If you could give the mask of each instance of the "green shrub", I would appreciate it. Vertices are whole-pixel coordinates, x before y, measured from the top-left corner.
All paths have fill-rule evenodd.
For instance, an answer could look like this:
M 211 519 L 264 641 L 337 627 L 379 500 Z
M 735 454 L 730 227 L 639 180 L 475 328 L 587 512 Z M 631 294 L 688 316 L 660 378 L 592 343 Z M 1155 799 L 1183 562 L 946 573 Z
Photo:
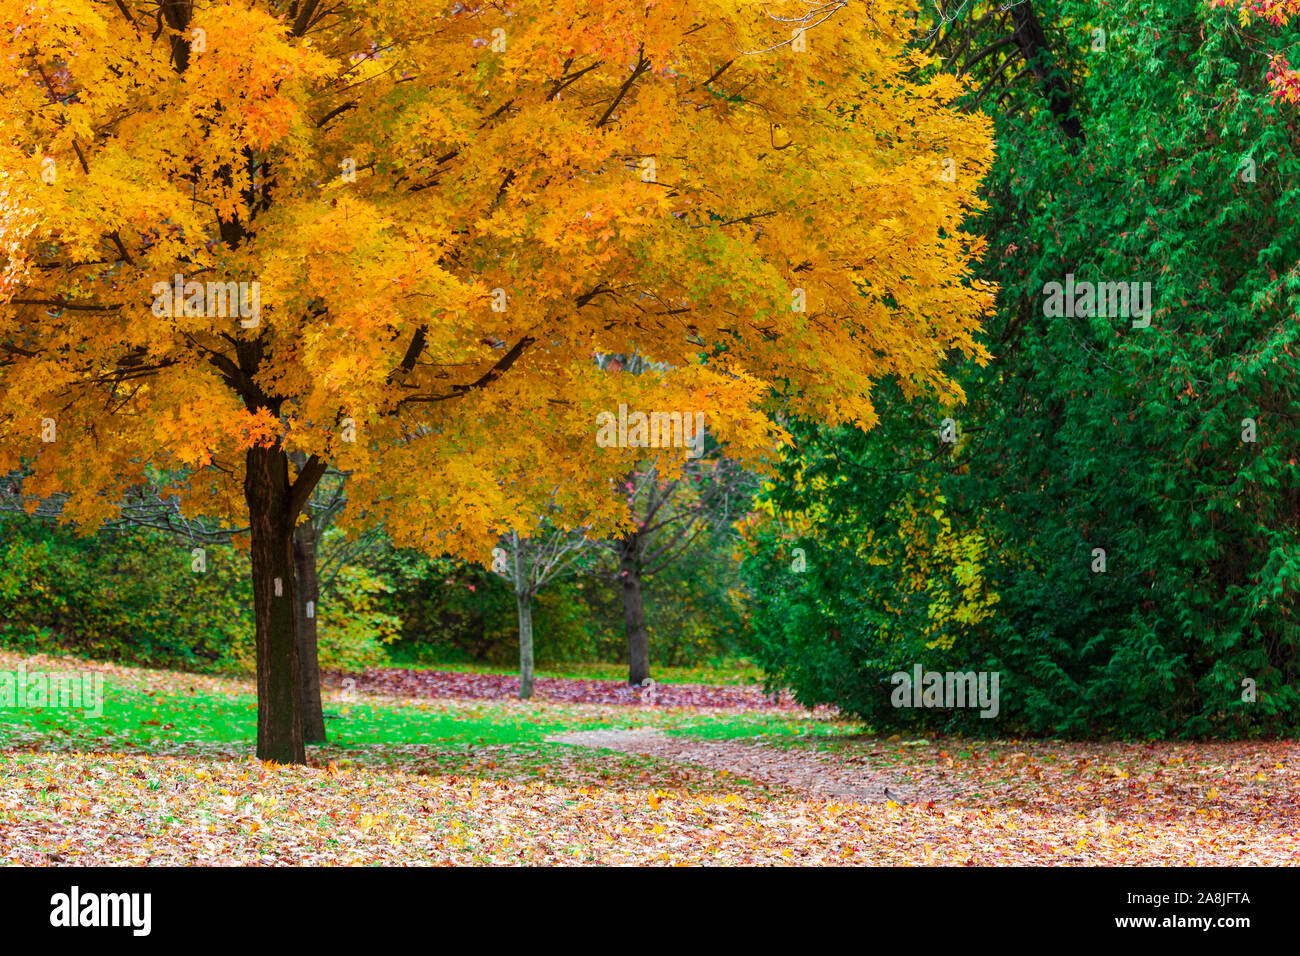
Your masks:
M 203 672 L 253 672 L 256 665 L 249 562 L 246 553 L 230 546 L 206 545 L 202 573 L 193 570 L 192 546 L 156 531 L 134 530 L 81 537 L 66 527 L 22 516 L 0 515 L 0 599 L 6 608 L 0 626 L 0 642 L 34 651 L 62 651 L 90 658 Z M 400 632 L 400 619 L 379 606 L 390 585 L 366 568 L 345 566 L 320 603 L 318 646 L 322 666 L 361 667 L 384 663 L 386 647 Z
M 246 569 L 207 548 L 207 573 L 192 572 L 190 548 L 160 534 L 144 531 L 80 537 L 70 529 L 19 516 L 4 516 L 0 520 L 0 589 L 6 608 L 0 639 L 35 649 L 57 649 L 87 657 L 198 670 L 222 669 L 234 644 L 251 625 Z

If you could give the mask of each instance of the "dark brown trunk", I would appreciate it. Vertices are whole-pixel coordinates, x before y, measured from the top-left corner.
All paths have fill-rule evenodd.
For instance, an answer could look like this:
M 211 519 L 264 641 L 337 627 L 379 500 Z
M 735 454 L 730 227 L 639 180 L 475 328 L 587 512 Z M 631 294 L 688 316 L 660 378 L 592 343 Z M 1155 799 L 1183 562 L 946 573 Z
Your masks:
M 626 632 L 629 651 L 629 683 L 637 686 L 650 677 L 648 649 L 648 633 L 646 625 L 639 563 L 633 554 L 625 552 L 620 564 Z
M 1022 0 L 1011 7 L 1014 39 L 1035 77 L 1057 123 L 1068 138 L 1071 152 L 1077 151 L 1079 143 L 1085 141 L 1085 135 L 1075 109 L 1071 94 L 1062 73 L 1056 66 L 1042 25 L 1029 0 Z
M 294 555 L 297 583 L 298 643 L 302 677 L 303 734 L 305 743 L 315 744 L 327 742 L 321 695 L 318 650 L 317 618 L 319 614 L 319 586 L 316 562 L 316 529 L 313 521 L 309 519 L 296 525 L 294 536 Z
M 244 488 L 249 513 L 256 636 L 258 703 L 257 758 L 280 763 L 305 763 L 302 710 L 302 677 L 297 634 L 297 611 L 294 557 L 294 511 L 291 500 L 288 460 L 282 448 L 254 447 L 247 452 Z

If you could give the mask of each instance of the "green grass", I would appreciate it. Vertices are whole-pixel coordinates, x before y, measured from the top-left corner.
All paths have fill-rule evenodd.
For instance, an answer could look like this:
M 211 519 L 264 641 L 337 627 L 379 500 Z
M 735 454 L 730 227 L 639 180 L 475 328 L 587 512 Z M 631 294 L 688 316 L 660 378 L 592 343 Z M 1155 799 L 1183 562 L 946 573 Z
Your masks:
M 256 730 L 256 709 L 252 698 L 241 695 L 219 695 L 179 693 L 151 695 L 134 688 L 106 680 L 103 688 L 104 702 L 102 717 L 92 718 L 82 711 L 56 708 L 27 709 L 15 711 L 0 710 L 0 738 L 15 733 L 44 734 L 89 746 L 104 747 L 117 740 L 142 747 L 154 741 L 195 740 L 211 743 L 223 743 L 254 739 Z
M 818 735 L 835 732 L 836 726 L 823 721 L 795 720 L 780 713 L 712 714 L 705 710 L 684 714 L 641 708 L 585 708 L 572 705 L 495 700 L 473 701 L 429 700 L 399 704 L 359 702 L 346 706 L 326 703 L 327 727 L 331 747 L 354 748 L 380 744 L 400 744 L 451 747 L 541 743 L 547 736 L 568 731 L 656 726 L 671 734 L 717 739 Z M 179 687 L 153 692 L 111 678 L 105 679 L 103 717 L 91 718 L 77 711 L 52 708 L 37 710 L 0 710 L 0 746 L 17 739 L 23 746 L 57 744 L 62 748 L 90 750 L 136 749 L 173 750 L 196 744 L 253 746 L 256 736 L 256 702 L 252 694 L 207 692 Z
M 666 735 L 716 740 L 763 738 L 830 738 L 854 733 L 854 729 L 839 721 L 791 719 L 778 714 L 757 713 L 750 715 L 723 715 L 693 719 L 678 726 L 665 728 Z
M 366 706 L 354 706 L 338 719 L 326 721 L 331 743 L 342 747 L 389 743 L 440 745 L 489 745 L 540 742 L 547 736 L 571 729 L 570 722 L 544 719 L 541 715 L 513 718 L 501 714 L 477 718 L 461 713 L 429 713 L 414 707 L 394 708 Z
M 252 696 L 193 693 L 148 695 L 132 688 L 105 683 L 103 716 L 92 719 L 77 711 L 58 709 L 0 711 L 0 740 L 13 733 L 47 735 L 102 748 L 118 741 L 142 748 L 155 743 L 194 742 L 218 744 L 254 742 L 256 738 L 256 702 Z M 479 717 L 467 712 L 438 712 L 416 706 L 391 706 L 360 703 L 326 713 L 339 715 L 326 721 L 330 742 L 343 747 L 376 744 L 500 744 L 541 741 L 548 735 L 571 729 L 575 722 L 548 718 L 541 712 L 501 713 L 497 707 Z

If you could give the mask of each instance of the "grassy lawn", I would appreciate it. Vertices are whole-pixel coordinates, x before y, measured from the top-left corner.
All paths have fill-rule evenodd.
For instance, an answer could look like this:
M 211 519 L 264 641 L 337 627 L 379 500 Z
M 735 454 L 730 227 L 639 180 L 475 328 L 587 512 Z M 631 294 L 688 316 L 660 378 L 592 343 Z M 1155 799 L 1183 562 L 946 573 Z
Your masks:
M 0 670 L 93 670 L 105 677 L 102 718 L 66 710 L 0 709 L 0 864 L 85 863 L 134 864 L 681 863 L 1067 864 L 1282 863 L 1300 859 L 1295 826 L 1300 757 L 1294 741 L 1193 744 L 931 739 L 865 734 L 853 724 L 791 709 L 647 706 L 538 700 L 325 695 L 329 743 L 308 747 L 308 767 L 279 767 L 253 759 L 257 712 L 251 681 L 0 653 Z M 645 728 L 661 731 L 653 745 L 605 749 L 603 738 L 586 746 L 546 741 L 554 733 Z M 810 791 L 813 776 L 831 790 Z M 879 796 L 890 785 L 900 800 Z
M 330 746 L 342 749 L 388 745 L 446 748 L 543 743 L 546 737 L 566 731 L 655 727 L 676 735 L 721 739 L 851 732 L 849 726 L 838 722 L 792 720 L 784 713 L 695 710 L 529 702 L 514 700 L 410 700 L 367 697 L 356 702 L 327 692 L 325 708 Z M 76 710 L 46 709 L 0 710 L 0 743 L 19 741 L 24 745 L 72 750 L 175 750 L 188 744 L 243 745 L 251 751 L 256 737 L 256 700 L 247 681 L 221 681 L 173 672 L 129 671 L 105 674 L 103 715 L 93 719 Z

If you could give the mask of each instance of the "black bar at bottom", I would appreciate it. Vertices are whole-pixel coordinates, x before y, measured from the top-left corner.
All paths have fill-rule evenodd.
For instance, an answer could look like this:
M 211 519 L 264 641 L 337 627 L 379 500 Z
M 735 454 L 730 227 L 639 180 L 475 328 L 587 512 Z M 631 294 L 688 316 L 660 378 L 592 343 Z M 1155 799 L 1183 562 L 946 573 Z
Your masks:
M 672 869 L 573 869 L 543 873 L 532 870 L 209 868 L 167 869 L 51 868 L 0 870 L 0 923 L 6 948 L 29 941 L 110 941 L 128 948 L 159 943 L 211 944 L 241 941 L 341 944 L 427 933 L 426 939 L 547 940 L 581 946 L 624 939 L 778 945 L 781 938 L 836 946 L 845 934 L 869 944 L 921 945 L 953 937 L 971 942 L 1117 939 L 1184 940 L 1191 934 L 1229 945 L 1259 930 L 1280 933 L 1293 926 L 1293 874 L 1280 869 L 1012 868 Z

